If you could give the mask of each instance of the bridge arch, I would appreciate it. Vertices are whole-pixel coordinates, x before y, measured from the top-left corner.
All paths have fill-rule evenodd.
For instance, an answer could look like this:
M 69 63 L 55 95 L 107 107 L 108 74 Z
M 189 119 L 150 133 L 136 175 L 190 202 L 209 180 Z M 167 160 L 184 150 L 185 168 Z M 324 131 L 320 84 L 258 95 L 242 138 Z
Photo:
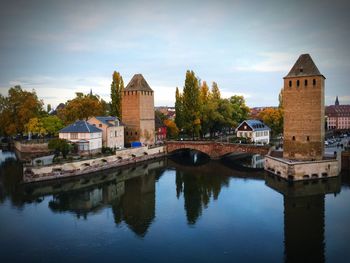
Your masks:
M 209 155 L 211 159 L 218 159 L 225 155 L 229 153 L 250 153 L 255 154 L 266 155 L 269 150 L 269 146 L 262 146 L 241 144 L 227 143 L 208 141 L 167 141 L 166 146 L 167 154 L 177 150 L 182 149 L 191 149 L 199 151 Z

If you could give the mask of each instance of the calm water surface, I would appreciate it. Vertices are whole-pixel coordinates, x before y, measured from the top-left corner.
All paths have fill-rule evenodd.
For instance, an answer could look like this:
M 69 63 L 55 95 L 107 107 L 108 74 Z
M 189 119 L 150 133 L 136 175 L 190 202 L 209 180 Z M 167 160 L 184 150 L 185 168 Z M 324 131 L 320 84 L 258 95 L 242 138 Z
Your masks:
M 193 166 L 182 159 L 166 159 L 71 180 L 25 186 L 19 184 L 22 169 L 10 153 L 2 152 L 0 160 L 0 248 L 1 262 L 93 262 L 102 261 L 125 262 L 350 262 L 350 184 L 345 175 L 342 179 L 313 183 L 288 185 L 284 182 L 256 171 L 232 168 L 229 161 L 211 161 Z

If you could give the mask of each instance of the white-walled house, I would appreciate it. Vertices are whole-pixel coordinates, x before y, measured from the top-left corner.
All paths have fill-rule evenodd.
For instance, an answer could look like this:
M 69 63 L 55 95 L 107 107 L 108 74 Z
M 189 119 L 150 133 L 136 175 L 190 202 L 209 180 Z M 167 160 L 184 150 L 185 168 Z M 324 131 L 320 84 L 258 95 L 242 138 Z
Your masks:
M 241 137 L 250 138 L 251 142 L 258 144 L 268 144 L 270 141 L 270 131 L 271 131 L 269 127 L 259 120 L 244 120 L 236 129 L 236 135 L 237 137 Z
M 117 117 L 109 116 L 95 116 L 97 117 L 92 117 L 88 119 L 88 123 L 102 130 L 102 143 L 104 147 L 114 148 L 121 149 L 119 148 L 124 148 L 124 127 L 121 123 Z
M 77 144 L 78 148 L 78 152 L 81 154 L 90 154 L 94 153 L 101 152 L 102 144 L 102 130 L 90 124 L 86 121 L 80 121 L 80 120 L 64 128 L 59 131 L 59 138 L 67 140 L 75 144 Z

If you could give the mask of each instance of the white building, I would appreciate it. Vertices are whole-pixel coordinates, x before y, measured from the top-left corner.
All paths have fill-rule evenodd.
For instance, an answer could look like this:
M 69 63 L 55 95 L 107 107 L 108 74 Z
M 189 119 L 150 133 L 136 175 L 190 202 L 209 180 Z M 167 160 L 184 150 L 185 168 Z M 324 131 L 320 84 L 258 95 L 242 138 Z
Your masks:
M 77 145 L 79 154 L 90 154 L 100 152 L 102 147 L 102 130 L 90 124 L 86 121 L 76 121 L 76 122 L 64 128 L 59 131 L 59 138 L 68 140 L 72 143 Z
M 244 120 L 236 129 L 236 136 L 239 137 L 249 138 L 250 139 L 252 143 L 261 144 L 269 144 L 270 140 L 270 128 L 263 123 L 259 120 Z

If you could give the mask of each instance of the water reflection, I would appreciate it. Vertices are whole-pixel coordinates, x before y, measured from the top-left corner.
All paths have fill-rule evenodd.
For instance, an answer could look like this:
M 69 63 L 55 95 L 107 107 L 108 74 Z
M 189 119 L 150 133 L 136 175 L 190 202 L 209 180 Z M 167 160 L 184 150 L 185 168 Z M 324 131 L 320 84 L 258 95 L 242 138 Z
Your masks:
M 266 185 L 279 192 L 284 196 L 284 229 L 285 263 L 296 262 L 325 262 L 325 195 L 328 194 L 336 194 L 340 192 L 340 179 L 336 178 L 314 181 L 310 183 L 300 182 L 296 182 L 292 184 L 273 176 L 266 176 Z

